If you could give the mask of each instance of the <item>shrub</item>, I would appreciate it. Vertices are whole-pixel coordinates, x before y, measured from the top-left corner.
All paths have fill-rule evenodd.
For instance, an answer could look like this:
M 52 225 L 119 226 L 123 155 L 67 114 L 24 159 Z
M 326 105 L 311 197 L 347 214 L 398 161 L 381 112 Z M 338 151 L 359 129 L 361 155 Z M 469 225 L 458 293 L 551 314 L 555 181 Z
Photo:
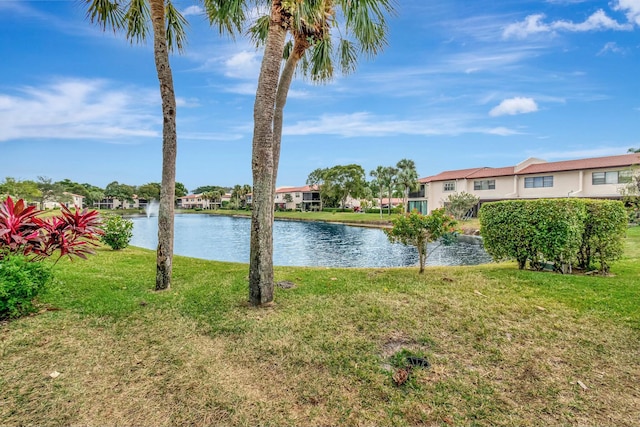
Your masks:
M 32 301 L 46 285 L 50 282 L 52 276 L 50 268 L 44 264 L 40 263 L 30 262 L 28 258 L 23 255 L 9 255 L 0 260 L 0 318 L 15 318 L 29 313 L 34 311 Z
M 104 233 L 101 239 L 104 243 L 110 246 L 114 250 L 119 250 L 127 247 L 132 237 L 133 221 L 129 219 L 126 219 L 118 215 L 111 215 L 106 217 L 103 223 L 103 229 Z
M 600 263 L 600 270 L 606 273 L 610 262 L 620 257 L 622 253 L 624 231 L 626 227 L 626 215 L 623 204 L 617 201 L 603 201 L 584 199 L 539 199 L 533 200 L 503 201 L 483 204 L 480 211 L 481 232 L 486 250 L 496 260 L 513 259 L 517 260 L 519 268 L 523 269 L 528 261 L 532 269 L 542 269 L 548 261 L 553 263 L 555 271 L 568 272 L 575 263 L 581 268 L 589 268 L 594 259 Z
M 426 260 L 428 256 L 427 244 L 442 238 L 446 235 L 453 233 L 456 222 L 452 217 L 446 214 L 444 208 L 433 210 L 429 215 L 423 215 L 415 211 L 396 218 L 392 220 L 393 228 L 383 230 L 391 242 L 399 242 L 405 245 L 416 246 L 419 256 L 419 274 L 423 273 Z
M 593 261 L 599 262 L 599 270 L 604 273 L 609 271 L 609 263 L 620 258 L 624 247 L 623 239 L 625 235 L 627 226 L 627 213 L 623 204 L 619 201 L 603 200 L 589 200 L 586 204 L 587 218 L 585 222 L 585 228 L 578 256 L 579 266 L 584 269 L 591 269 Z

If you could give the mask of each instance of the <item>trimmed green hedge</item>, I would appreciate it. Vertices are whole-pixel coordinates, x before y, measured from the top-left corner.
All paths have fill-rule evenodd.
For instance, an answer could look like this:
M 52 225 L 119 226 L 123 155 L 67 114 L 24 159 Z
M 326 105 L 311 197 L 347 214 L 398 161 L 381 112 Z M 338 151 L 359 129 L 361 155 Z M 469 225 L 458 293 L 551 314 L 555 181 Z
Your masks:
M 482 205 L 479 214 L 485 249 L 496 260 L 515 259 L 522 270 L 528 262 L 532 269 L 542 270 L 547 264 L 552 264 L 556 271 L 568 272 L 574 265 L 585 270 L 593 267 L 593 261 L 598 261 L 600 271 L 608 272 L 610 262 L 621 257 L 626 224 L 626 213 L 623 205 L 620 201 L 581 199 L 540 199 L 536 200 L 516 200 L 486 203 Z
M 12 255 L 0 259 L 0 319 L 11 318 L 16 318 L 31 313 L 35 310 L 31 301 L 52 281 L 52 274 L 50 268 L 44 264 L 39 262 L 30 262 L 25 256 L 17 255 Z

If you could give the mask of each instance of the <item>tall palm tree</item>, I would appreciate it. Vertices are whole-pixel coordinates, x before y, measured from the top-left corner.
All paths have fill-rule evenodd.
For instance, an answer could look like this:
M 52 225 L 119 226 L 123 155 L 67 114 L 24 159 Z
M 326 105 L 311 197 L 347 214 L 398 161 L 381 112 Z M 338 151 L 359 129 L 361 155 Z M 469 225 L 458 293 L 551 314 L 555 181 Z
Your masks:
M 283 117 L 283 112 L 291 82 L 299 63 L 303 64 L 302 68 L 314 81 L 328 81 L 333 75 L 331 28 L 339 28 L 357 41 L 361 52 L 370 55 L 377 53 L 385 44 L 386 23 L 384 14 L 393 12 L 390 0 L 303 0 L 293 1 L 271 0 L 268 16 L 258 20 L 251 30 L 254 39 L 265 46 L 254 107 L 254 126 L 252 164 L 253 178 L 253 202 L 249 283 L 250 302 L 256 306 L 273 301 L 273 204 L 280 153 Z M 218 23 L 220 29 L 231 31 L 239 15 L 236 11 L 251 2 L 244 0 L 205 0 L 205 5 L 211 21 Z M 353 70 L 357 54 L 355 44 L 346 39 L 340 41 L 339 60 L 343 71 Z M 287 34 L 293 39 L 286 52 Z M 344 24 L 339 27 L 337 17 L 344 17 Z M 281 75 L 281 60 L 287 58 Z M 341 13 L 336 13 L 336 7 L 341 8 Z
M 414 160 L 402 159 L 396 165 L 398 169 L 397 180 L 398 185 L 403 187 L 403 200 L 404 212 L 408 212 L 408 201 L 409 191 L 416 188 L 417 184 L 418 176 Z
M 149 21 L 153 32 L 154 57 L 162 102 L 163 121 L 162 168 L 162 177 L 158 221 L 158 241 L 156 265 L 156 291 L 170 288 L 172 272 L 174 221 L 175 170 L 177 149 L 176 108 L 175 93 L 169 59 L 169 51 L 176 47 L 181 51 L 184 45 L 186 21 L 169 0 L 132 0 L 128 3 L 124 4 L 115 0 L 85 0 L 88 7 L 87 17 L 105 30 L 108 26 L 115 31 L 126 30 L 126 37 L 131 41 L 143 42 L 147 38 Z
M 380 218 L 384 217 L 383 216 L 382 209 L 382 202 L 385 186 L 384 182 L 383 182 L 386 170 L 385 166 L 379 166 L 374 170 L 370 171 L 370 176 L 374 177 L 377 182 L 377 187 L 379 191 L 379 202 Z
M 391 200 L 393 196 L 394 188 L 397 184 L 397 179 L 398 169 L 392 166 L 384 167 L 384 172 L 380 179 L 382 185 L 386 186 L 387 190 L 388 201 L 388 205 L 387 209 L 388 211 L 388 215 L 391 215 Z

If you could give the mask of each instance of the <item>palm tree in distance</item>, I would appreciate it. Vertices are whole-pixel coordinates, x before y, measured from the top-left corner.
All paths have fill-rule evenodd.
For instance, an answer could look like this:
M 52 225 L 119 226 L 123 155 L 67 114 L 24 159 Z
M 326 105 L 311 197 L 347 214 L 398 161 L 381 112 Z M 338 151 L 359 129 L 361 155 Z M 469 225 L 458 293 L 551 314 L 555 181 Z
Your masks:
M 401 159 L 396 165 L 398 169 L 397 180 L 398 185 L 403 187 L 403 204 L 404 208 L 403 212 L 408 212 L 408 201 L 409 191 L 416 188 L 417 184 L 418 176 L 416 169 L 415 162 L 409 159 Z
M 168 52 L 176 48 L 181 52 L 184 45 L 186 21 L 169 0 L 133 0 L 126 4 L 113 0 L 85 0 L 88 7 L 87 15 L 92 23 L 97 23 L 104 31 L 108 27 L 114 31 L 125 30 L 127 39 L 131 41 L 143 42 L 147 39 L 149 22 L 153 32 L 154 57 L 162 102 L 163 124 L 162 151 L 163 155 L 162 168 L 162 176 L 158 220 L 158 240 L 156 266 L 156 277 L 155 290 L 170 289 L 172 270 L 174 222 L 174 203 L 177 147 L 176 114 L 176 100 Z
M 302 63 L 302 71 L 316 81 L 328 81 L 333 75 L 333 61 L 332 28 L 354 38 L 356 45 L 345 37 L 340 43 L 338 58 L 343 71 L 353 71 L 358 51 L 373 56 L 386 44 L 386 28 L 385 13 L 392 13 L 391 0 L 302 0 L 294 1 L 272 0 L 270 4 L 269 15 L 258 20 L 251 30 L 253 39 L 264 47 L 264 52 L 254 107 L 254 126 L 252 164 L 253 178 L 253 200 L 249 286 L 250 302 L 254 305 L 270 303 L 273 299 L 273 205 L 280 152 L 283 117 L 283 111 L 292 79 L 298 64 Z M 238 11 L 250 4 L 245 0 L 206 0 L 205 5 L 211 21 L 217 23 L 220 29 L 232 31 L 239 19 L 244 19 Z M 287 59 L 281 74 L 281 64 L 283 57 Z M 286 49 L 288 34 L 293 39 Z M 339 26 L 338 17 L 343 17 L 344 21 Z

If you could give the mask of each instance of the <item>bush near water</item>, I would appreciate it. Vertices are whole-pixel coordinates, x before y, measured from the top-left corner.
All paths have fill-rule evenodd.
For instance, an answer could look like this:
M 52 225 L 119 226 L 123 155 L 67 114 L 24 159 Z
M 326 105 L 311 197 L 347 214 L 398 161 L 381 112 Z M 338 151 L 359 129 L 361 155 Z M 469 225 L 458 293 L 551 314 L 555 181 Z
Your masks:
M 623 240 L 627 226 L 627 215 L 623 204 L 619 201 L 583 199 L 540 199 L 536 200 L 514 200 L 486 203 L 482 205 L 479 214 L 482 234 L 486 251 L 496 260 L 516 259 L 521 270 L 529 263 L 530 269 L 541 270 L 550 263 L 556 271 L 568 272 L 574 266 L 580 269 L 587 270 L 596 268 L 594 264 L 598 263 L 597 269 L 604 273 L 609 271 L 610 263 L 620 258 L 623 250 Z

